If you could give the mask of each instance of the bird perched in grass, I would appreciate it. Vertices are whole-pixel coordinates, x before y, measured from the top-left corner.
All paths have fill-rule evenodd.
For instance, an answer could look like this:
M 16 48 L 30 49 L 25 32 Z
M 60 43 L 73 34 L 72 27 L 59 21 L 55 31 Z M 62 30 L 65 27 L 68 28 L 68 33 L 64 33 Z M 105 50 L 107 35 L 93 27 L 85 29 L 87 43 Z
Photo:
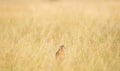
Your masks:
M 56 53 L 56 58 L 59 60 L 63 60 L 65 56 L 64 47 L 65 49 L 64 45 L 61 45 Z

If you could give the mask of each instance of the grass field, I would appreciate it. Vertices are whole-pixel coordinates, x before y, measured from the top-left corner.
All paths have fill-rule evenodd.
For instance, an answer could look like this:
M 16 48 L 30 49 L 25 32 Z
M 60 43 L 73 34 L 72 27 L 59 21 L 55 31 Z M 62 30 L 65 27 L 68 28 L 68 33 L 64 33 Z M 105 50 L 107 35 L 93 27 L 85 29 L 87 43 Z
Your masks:
M 22 4 L 18 3 L 0 3 L 0 71 L 120 71 L 120 2 L 114 2 L 116 1 L 108 2 L 61 2 L 57 1 L 59 2 L 51 2 L 29 3 L 25 4 L 27 3 Z M 56 52 L 61 45 L 65 45 L 65 57 L 63 61 L 57 61 L 55 55 Z

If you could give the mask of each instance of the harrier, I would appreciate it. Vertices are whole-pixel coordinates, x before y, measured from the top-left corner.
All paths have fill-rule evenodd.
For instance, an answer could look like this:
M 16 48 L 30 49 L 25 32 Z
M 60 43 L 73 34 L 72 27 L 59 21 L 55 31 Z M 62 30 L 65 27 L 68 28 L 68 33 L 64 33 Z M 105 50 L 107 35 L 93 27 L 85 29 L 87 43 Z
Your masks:
M 56 58 L 59 60 L 63 60 L 65 56 L 64 49 L 64 45 L 61 45 L 56 53 Z

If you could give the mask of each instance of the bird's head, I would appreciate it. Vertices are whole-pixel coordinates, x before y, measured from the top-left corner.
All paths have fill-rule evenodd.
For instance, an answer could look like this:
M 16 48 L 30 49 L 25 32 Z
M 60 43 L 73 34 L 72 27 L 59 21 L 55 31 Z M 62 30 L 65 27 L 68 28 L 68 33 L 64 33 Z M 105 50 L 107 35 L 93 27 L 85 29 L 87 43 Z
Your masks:
M 60 48 L 62 50 L 64 50 L 65 46 L 64 48 L 64 45 L 61 45 Z

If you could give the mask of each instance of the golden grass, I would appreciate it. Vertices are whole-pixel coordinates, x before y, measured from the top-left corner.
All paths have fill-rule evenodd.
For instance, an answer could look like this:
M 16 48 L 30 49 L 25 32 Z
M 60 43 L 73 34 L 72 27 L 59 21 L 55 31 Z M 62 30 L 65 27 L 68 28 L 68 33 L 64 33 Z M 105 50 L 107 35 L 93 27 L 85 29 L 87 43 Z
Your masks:
M 120 3 L 109 3 L 105 2 L 101 3 L 63 3 L 56 2 L 54 3 L 41 3 L 36 5 L 32 4 L 24 5 L 12 5 L 5 4 L 0 6 L 0 71 L 120 71 Z M 58 62 L 55 57 L 55 54 L 61 44 L 65 46 L 65 57 L 64 61 L 60 61 Z

